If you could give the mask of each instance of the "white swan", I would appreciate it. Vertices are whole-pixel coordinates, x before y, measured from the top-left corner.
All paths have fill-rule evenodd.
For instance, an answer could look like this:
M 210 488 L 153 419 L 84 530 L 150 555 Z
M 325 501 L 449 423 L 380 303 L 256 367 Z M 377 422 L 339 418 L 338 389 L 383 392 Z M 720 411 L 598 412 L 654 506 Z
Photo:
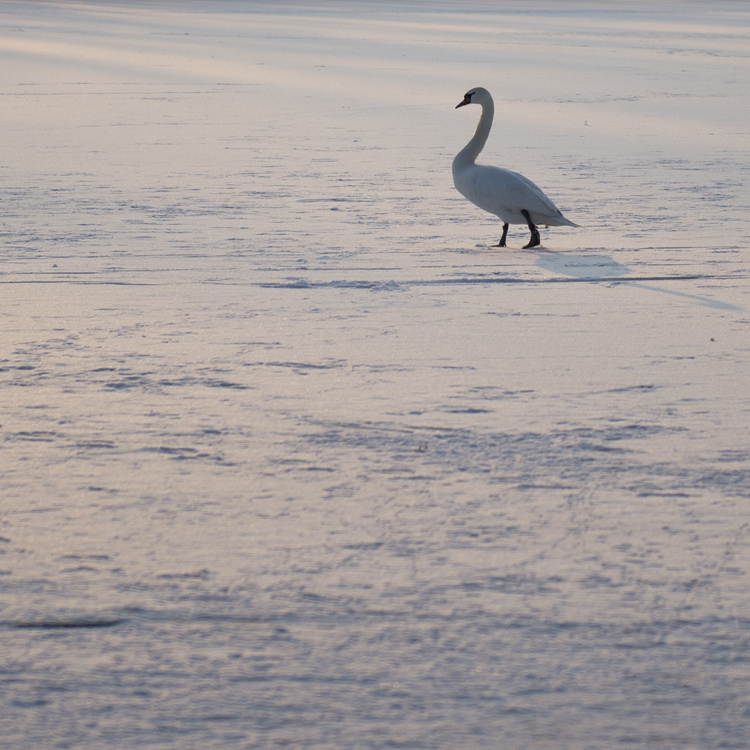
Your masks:
M 521 174 L 496 167 L 479 165 L 475 163 L 489 136 L 494 116 L 494 103 L 490 94 L 485 88 L 477 87 L 466 93 L 462 102 L 457 105 L 456 109 L 469 104 L 481 104 L 482 113 L 474 135 L 467 145 L 455 157 L 452 168 L 455 187 L 466 198 L 479 207 L 499 217 L 504 222 L 502 236 L 497 247 L 505 247 L 509 224 L 527 224 L 531 233 L 531 239 L 524 249 L 540 246 L 541 242 L 537 225 L 560 226 L 579 226 L 565 218 L 540 188 Z

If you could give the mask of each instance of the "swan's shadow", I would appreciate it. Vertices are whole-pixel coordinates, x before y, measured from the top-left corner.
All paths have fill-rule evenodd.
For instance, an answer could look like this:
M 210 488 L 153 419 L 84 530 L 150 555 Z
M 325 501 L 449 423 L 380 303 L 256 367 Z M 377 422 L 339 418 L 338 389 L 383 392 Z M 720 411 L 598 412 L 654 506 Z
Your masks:
M 698 305 L 723 310 L 737 310 L 742 309 L 734 305 L 705 297 L 646 284 L 644 281 L 701 279 L 705 277 L 693 275 L 681 277 L 645 276 L 627 277 L 633 271 L 607 255 L 573 255 L 553 251 L 541 250 L 536 261 L 537 266 L 551 272 L 577 279 L 597 281 L 610 281 L 648 290 L 685 298 Z

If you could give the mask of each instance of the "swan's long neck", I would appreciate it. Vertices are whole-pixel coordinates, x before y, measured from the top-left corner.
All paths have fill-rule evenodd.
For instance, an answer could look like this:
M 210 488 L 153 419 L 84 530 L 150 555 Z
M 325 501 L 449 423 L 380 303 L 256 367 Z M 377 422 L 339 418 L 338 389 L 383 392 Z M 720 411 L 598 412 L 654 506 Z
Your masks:
M 487 140 L 492 126 L 494 114 L 494 105 L 492 101 L 482 103 L 482 112 L 474 135 L 468 143 L 456 156 L 454 162 L 456 164 L 473 164 L 483 149 Z

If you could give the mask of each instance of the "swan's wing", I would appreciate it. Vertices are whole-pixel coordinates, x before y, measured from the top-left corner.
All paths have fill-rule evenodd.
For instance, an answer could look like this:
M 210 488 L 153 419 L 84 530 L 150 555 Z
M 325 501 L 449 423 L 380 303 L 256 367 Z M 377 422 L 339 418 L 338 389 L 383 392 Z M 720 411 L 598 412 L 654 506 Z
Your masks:
M 553 226 L 567 226 L 578 227 L 578 225 L 566 218 L 542 190 L 537 185 L 520 173 L 507 171 L 526 185 L 530 192 L 529 199 L 532 192 L 539 201 L 539 204 L 532 208 L 527 208 L 529 211 L 535 224 L 543 224 Z
M 468 165 L 454 174 L 454 181 L 457 188 L 466 198 L 481 208 L 496 215 L 506 222 L 516 224 L 525 224 L 526 220 L 521 211 L 527 210 L 535 224 L 556 226 L 563 225 L 576 226 L 565 218 L 552 202 L 536 184 L 519 173 L 495 167 L 479 165 Z

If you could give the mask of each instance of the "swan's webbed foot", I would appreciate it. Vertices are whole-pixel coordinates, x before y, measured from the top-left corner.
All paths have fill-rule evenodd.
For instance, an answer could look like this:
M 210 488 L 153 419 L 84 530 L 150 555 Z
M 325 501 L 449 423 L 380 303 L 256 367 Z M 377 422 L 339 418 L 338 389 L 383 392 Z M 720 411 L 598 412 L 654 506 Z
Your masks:
M 503 232 L 500 240 L 498 244 L 491 246 L 494 247 L 498 247 L 502 248 L 506 247 L 506 242 L 509 225 L 508 223 L 503 223 Z
M 539 232 L 536 226 L 532 221 L 529 212 L 524 209 L 521 212 L 526 219 L 531 235 L 530 239 L 527 245 L 524 246 L 523 249 L 533 248 L 539 246 L 541 243 Z
M 527 245 L 523 246 L 523 249 L 527 249 L 536 247 L 540 245 L 541 241 L 540 236 L 538 231 L 535 227 L 532 232 L 530 240 Z

